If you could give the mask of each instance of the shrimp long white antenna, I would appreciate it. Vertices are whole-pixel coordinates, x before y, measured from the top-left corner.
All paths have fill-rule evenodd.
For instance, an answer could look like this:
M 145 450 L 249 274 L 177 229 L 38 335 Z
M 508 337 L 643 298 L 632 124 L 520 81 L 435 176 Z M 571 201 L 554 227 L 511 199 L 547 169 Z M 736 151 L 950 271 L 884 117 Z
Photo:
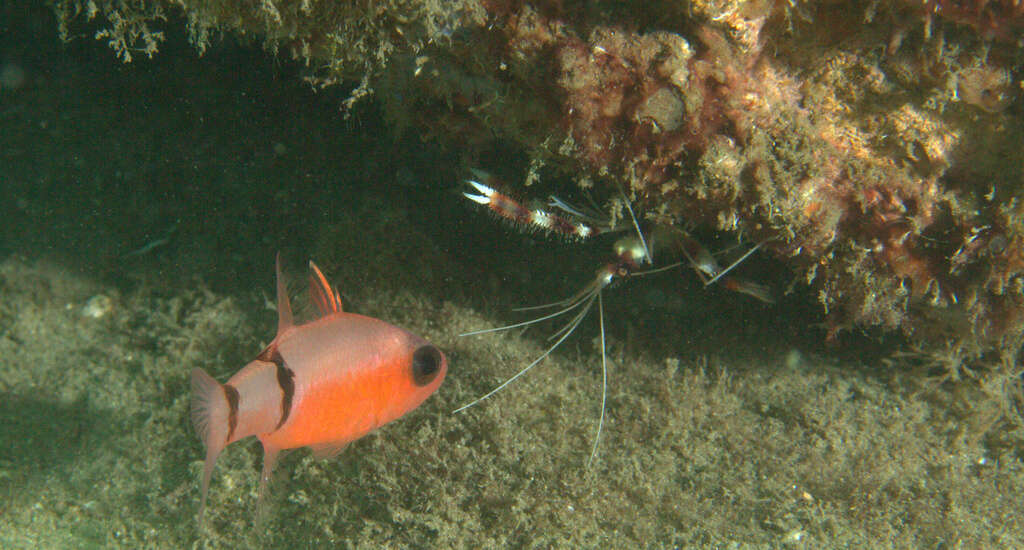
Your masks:
M 537 365 L 559 347 L 562 342 L 570 336 L 586 316 L 595 300 L 599 297 L 604 285 L 596 284 L 590 286 L 590 291 L 567 307 L 560 311 L 534 320 L 498 328 L 472 332 L 464 335 L 479 334 L 509 329 L 531 324 L 560 315 L 577 308 L 581 310 L 558 332 L 565 332 L 544 353 L 528 365 L 486 394 L 452 412 L 458 413 L 483 401 L 497 393 Z
M 684 262 L 676 262 L 662 267 L 636 273 L 631 273 L 629 277 L 635 278 L 647 276 L 655 274 L 674 269 L 683 265 L 684 265 Z
M 598 425 L 591 453 L 587 461 L 586 467 L 589 468 L 596 456 L 604 421 L 606 405 L 607 389 L 607 366 L 605 340 L 605 330 L 603 318 L 603 299 L 600 293 L 598 293 L 599 320 L 600 330 L 600 340 L 602 360 L 602 386 L 601 409 Z
M 635 230 L 644 252 L 644 257 L 640 263 L 653 264 L 653 258 L 649 249 L 642 231 L 641 232 L 639 224 L 627 197 L 623 196 L 623 201 L 629 213 Z
M 560 316 L 575 309 L 596 291 L 600 291 L 608 283 L 603 281 L 600 276 L 595 281 L 589 284 L 579 292 L 565 299 L 552 303 L 522 308 L 515 308 L 515 311 L 523 311 L 556 307 L 568 304 L 567 306 L 560 310 L 550 314 L 530 320 L 505 326 L 468 332 L 459 334 L 459 337 L 471 336 L 508 330 L 534 324 Z
M 764 242 L 764 241 L 758 243 L 739 258 L 727 267 L 708 280 L 704 282 L 704 286 L 708 286 L 712 284 L 728 273 L 761 247 Z
M 586 209 L 575 206 L 567 202 L 556 196 L 550 195 L 547 203 L 549 207 L 555 208 L 569 215 L 587 223 L 599 229 L 601 233 L 605 233 L 615 231 L 611 224 L 610 218 L 601 214 L 596 210 L 588 208 Z

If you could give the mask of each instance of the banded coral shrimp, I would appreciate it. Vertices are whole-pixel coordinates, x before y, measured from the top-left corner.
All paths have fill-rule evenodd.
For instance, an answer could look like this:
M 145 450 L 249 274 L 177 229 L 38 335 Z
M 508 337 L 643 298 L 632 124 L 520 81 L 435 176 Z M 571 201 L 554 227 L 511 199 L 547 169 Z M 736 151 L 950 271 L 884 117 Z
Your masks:
M 474 179 L 465 181 L 471 190 L 462 194 L 475 203 L 485 206 L 498 217 L 522 227 L 535 228 L 567 238 L 583 241 L 607 234 L 623 234 L 614 243 L 611 259 L 597 270 L 594 277 L 579 290 L 565 299 L 546 304 L 517 308 L 516 311 L 554 311 L 519 323 L 467 332 L 459 336 L 473 336 L 522 328 L 569 315 L 569 320 L 546 340 L 554 342 L 537 358 L 485 394 L 453 411 L 462 412 L 492 397 L 534 368 L 561 346 L 574 333 L 597 303 L 602 372 L 601 408 L 593 443 L 587 462 L 587 468 L 594 460 L 604 425 L 608 391 L 608 370 L 603 291 L 632 278 L 647 276 L 685 266 L 695 273 L 704 287 L 718 284 L 729 290 L 747 295 L 766 303 L 774 303 L 772 292 L 767 286 L 732 275 L 732 271 L 760 248 L 765 242 L 755 244 L 723 268 L 712 253 L 680 226 L 638 220 L 627 197 L 623 196 L 616 201 L 628 215 L 628 220 L 618 220 L 595 209 L 578 207 L 552 195 L 544 207 L 529 207 L 499 189 L 504 187 L 498 179 L 482 171 L 474 171 Z M 674 254 L 681 260 L 658 267 L 654 264 L 655 255 Z

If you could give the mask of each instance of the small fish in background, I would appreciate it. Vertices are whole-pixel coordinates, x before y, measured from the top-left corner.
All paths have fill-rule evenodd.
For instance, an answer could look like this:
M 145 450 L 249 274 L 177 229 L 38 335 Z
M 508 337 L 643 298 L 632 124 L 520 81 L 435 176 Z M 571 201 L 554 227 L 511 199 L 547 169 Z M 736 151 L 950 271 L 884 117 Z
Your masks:
M 440 386 L 447 372 L 447 360 L 439 349 L 414 334 L 374 318 L 343 312 L 339 294 L 332 288 L 316 265 L 310 261 L 310 297 L 322 316 L 306 324 L 295 326 L 278 255 L 276 266 L 279 322 L 276 337 L 259 355 L 222 385 L 198 367 L 191 372 L 191 417 L 196 430 L 207 449 L 201 488 L 202 494 L 198 518 L 201 523 L 213 467 L 219 454 L 230 443 L 255 435 L 263 444 L 264 456 L 257 507 L 257 523 L 263 515 L 262 506 L 268 481 L 280 451 L 309 446 L 317 458 L 333 457 L 349 443 L 416 408 Z

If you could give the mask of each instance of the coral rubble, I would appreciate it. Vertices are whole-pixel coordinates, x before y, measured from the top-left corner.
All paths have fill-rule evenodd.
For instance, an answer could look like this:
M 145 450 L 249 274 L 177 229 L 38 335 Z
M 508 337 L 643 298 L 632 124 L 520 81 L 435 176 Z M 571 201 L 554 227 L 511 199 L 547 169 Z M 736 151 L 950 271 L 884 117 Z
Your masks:
M 418 128 L 433 139 L 464 148 L 467 162 L 491 141 L 504 141 L 525 152 L 531 161 L 527 184 L 543 174 L 597 187 L 627 188 L 641 213 L 662 223 L 686 224 L 741 233 L 783 263 L 819 296 L 833 334 L 855 325 L 897 328 L 921 345 L 943 347 L 953 342 L 973 358 L 992 351 L 1015 356 L 1024 337 L 1024 234 L 1021 74 L 1024 58 L 1024 7 L 1017 1 L 867 3 L 833 0 L 791 2 L 714 0 L 644 3 L 496 0 L 352 2 L 317 0 L 122 0 L 57 0 L 54 4 L 65 25 L 75 25 L 77 13 L 110 21 L 99 33 L 127 59 L 132 51 L 151 53 L 160 39 L 147 26 L 180 5 L 194 42 L 202 50 L 212 30 L 258 35 L 270 50 L 295 57 L 314 69 L 313 82 L 362 81 L 354 97 L 373 91 L 397 128 Z

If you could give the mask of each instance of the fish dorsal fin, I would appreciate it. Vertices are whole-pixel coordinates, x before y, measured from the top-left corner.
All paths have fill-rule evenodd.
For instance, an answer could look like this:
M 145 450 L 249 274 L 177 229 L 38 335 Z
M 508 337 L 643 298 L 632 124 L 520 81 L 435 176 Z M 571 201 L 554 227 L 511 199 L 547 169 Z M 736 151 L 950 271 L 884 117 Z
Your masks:
M 342 312 L 342 301 L 336 289 L 333 289 L 320 270 L 313 261 L 310 261 L 310 300 L 320 311 L 322 316 L 327 316 L 336 313 Z
M 294 325 L 293 316 L 282 271 L 282 265 L 280 252 L 278 252 L 276 260 L 277 296 L 277 307 L 279 320 L 277 334 L 281 334 Z

